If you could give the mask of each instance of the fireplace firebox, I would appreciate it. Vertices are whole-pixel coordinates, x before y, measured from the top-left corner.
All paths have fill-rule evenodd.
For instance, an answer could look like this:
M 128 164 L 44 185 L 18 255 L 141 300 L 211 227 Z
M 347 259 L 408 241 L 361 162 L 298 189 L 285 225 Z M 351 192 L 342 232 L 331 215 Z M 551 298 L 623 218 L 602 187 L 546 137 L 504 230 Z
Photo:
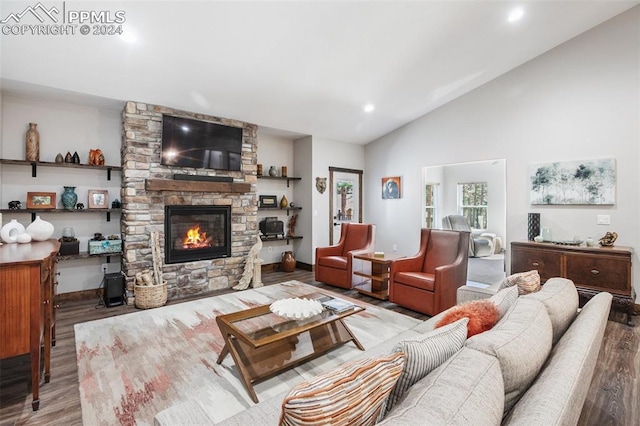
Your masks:
M 228 257 L 231 255 L 231 210 L 229 206 L 165 206 L 165 263 L 168 264 Z

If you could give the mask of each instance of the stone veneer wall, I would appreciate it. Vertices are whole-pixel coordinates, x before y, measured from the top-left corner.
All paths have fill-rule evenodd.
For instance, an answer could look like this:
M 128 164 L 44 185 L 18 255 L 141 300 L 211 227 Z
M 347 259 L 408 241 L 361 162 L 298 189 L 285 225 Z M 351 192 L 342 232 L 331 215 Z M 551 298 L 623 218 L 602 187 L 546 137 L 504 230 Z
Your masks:
M 167 265 L 163 265 L 163 275 L 168 285 L 168 298 L 172 298 L 235 286 L 243 272 L 247 253 L 256 241 L 257 233 L 256 175 L 257 151 L 257 126 L 244 122 L 182 111 L 136 102 L 127 102 L 123 114 L 123 125 L 121 154 L 123 167 L 121 197 L 122 201 L 121 226 L 123 237 L 123 251 L 122 268 L 126 278 L 127 290 L 132 290 L 136 273 L 152 267 L 152 253 L 150 243 L 150 231 L 160 231 L 162 257 L 164 261 L 164 205 L 220 205 L 231 206 L 231 257 Z M 162 121 L 162 113 L 243 128 L 242 171 L 228 171 L 169 167 L 160 165 Z M 148 179 L 164 179 L 173 180 L 173 173 L 234 177 L 234 182 L 250 183 L 251 191 L 246 193 L 218 193 L 179 191 L 147 191 L 144 183 Z

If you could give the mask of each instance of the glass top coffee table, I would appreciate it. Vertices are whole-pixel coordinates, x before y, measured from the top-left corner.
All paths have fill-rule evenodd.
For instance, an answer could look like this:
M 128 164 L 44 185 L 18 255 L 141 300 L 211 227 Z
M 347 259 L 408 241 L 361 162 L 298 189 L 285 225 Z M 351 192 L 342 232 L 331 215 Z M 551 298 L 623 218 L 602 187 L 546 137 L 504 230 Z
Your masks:
M 304 320 L 291 320 L 272 313 L 269 304 L 215 317 L 225 343 L 217 361 L 219 365 L 230 352 L 242 381 L 251 399 L 257 404 L 258 398 L 253 388 L 254 384 L 272 377 L 281 372 L 295 367 L 328 352 L 333 349 L 352 340 L 359 350 L 365 349 L 343 321 L 345 317 L 365 310 L 365 308 L 354 304 L 352 308 L 338 313 L 326 308 L 319 314 Z M 322 293 L 317 292 L 299 297 L 325 302 L 334 298 Z

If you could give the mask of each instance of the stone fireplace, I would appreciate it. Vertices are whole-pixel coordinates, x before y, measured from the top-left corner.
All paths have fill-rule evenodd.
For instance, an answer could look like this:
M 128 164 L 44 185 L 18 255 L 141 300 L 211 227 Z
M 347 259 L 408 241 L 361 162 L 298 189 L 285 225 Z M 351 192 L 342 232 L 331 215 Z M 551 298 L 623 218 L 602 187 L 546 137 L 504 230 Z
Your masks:
M 160 249 L 163 253 L 163 276 L 168 285 L 168 297 L 172 298 L 236 286 L 242 274 L 247 253 L 255 242 L 258 231 L 256 193 L 257 125 L 136 102 L 127 102 L 123 112 L 122 155 L 122 203 L 121 226 L 123 238 L 123 251 L 122 268 L 127 281 L 127 289 L 132 290 L 136 273 L 152 267 L 152 252 L 150 244 L 150 232 L 160 232 Z M 162 113 L 243 128 L 242 171 L 229 171 L 169 167 L 160 165 Z M 189 232 L 180 220 L 200 225 L 199 232 L 204 233 L 211 247 L 179 247 L 175 233 Z M 194 180 L 174 180 L 174 174 L 182 174 L 225 178 L 220 181 Z M 225 233 L 220 233 L 220 224 L 224 221 Z M 204 218 L 212 211 L 217 218 Z M 175 247 L 174 253 L 167 252 L 169 247 Z

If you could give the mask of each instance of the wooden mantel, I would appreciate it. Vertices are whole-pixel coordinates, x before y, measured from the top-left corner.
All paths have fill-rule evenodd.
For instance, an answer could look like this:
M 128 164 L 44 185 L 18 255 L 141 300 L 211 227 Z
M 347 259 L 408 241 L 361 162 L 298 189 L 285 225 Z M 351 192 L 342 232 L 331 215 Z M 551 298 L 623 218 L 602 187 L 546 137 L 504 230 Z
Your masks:
M 163 179 L 147 179 L 145 182 L 145 189 L 149 191 L 165 191 L 188 192 L 206 192 L 229 193 L 243 193 L 250 192 L 251 188 L 251 184 L 247 183 L 223 182 L 191 181 Z

